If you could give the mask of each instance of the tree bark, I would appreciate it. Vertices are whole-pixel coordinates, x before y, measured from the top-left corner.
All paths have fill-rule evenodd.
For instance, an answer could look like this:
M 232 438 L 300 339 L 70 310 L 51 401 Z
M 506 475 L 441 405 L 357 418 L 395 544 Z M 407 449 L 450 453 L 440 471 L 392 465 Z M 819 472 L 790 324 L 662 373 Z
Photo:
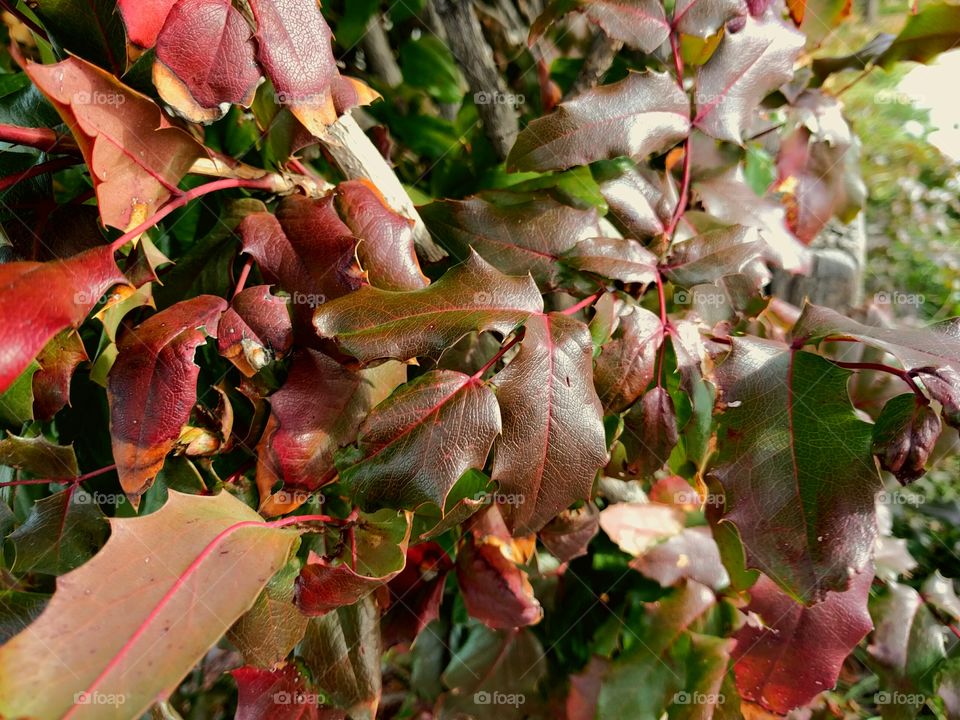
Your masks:
M 518 134 L 518 121 L 508 89 L 494 61 L 492 51 L 484 39 L 481 27 L 470 0 L 437 0 L 435 7 L 445 28 L 449 47 L 465 75 L 474 98 L 485 132 L 499 159 L 505 159 Z
M 388 87 L 396 87 L 403 82 L 402 74 L 379 15 L 375 15 L 370 20 L 361 42 L 365 57 L 372 72 L 383 80 Z
M 610 68 L 623 43 L 609 38 L 602 30 L 598 30 L 594 36 L 592 42 L 578 76 L 568 91 L 563 97 L 563 101 L 570 100 L 586 90 L 596 86 Z

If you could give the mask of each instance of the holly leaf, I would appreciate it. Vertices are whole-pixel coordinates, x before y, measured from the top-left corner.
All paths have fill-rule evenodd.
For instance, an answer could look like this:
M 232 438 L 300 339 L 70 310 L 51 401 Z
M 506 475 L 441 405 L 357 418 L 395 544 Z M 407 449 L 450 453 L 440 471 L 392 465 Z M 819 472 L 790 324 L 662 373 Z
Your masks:
M 735 636 L 737 643 L 733 654 L 737 688 L 744 699 L 757 703 L 769 711 L 784 715 L 794 708 L 807 704 L 818 694 L 835 686 L 845 659 L 873 627 L 867 608 L 867 602 L 873 577 L 872 570 L 868 569 L 855 576 L 849 589 L 843 592 L 828 592 L 822 601 L 811 607 L 804 606 L 785 593 L 767 575 L 762 575 L 750 590 L 750 603 L 745 609 L 748 619 Z
M 374 720 L 380 700 L 382 646 L 379 623 L 380 612 L 373 595 L 368 595 L 355 604 L 337 609 L 321 617 L 310 619 L 306 635 L 300 647 L 300 655 L 310 670 L 315 683 L 336 706 L 347 709 L 350 717 L 359 720 Z
M 179 0 L 117 0 L 117 4 L 125 24 L 128 38 L 137 45 L 143 48 L 149 48 L 153 47 L 170 11 Z
M 395 292 L 366 286 L 347 297 L 329 302 L 316 309 L 314 326 L 321 337 L 334 339 L 342 349 L 364 362 L 387 358 L 402 360 L 441 352 L 471 331 L 492 331 L 506 335 L 531 314 L 541 312 L 543 307 L 541 294 L 530 277 L 512 277 L 501 274 L 478 255 L 472 252 L 466 262 L 451 269 L 436 282 L 419 291 Z
M 574 10 L 583 14 L 591 21 L 601 27 L 606 35 L 629 46 L 650 54 L 666 41 L 670 32 L 670 24 L 667 20 L 663 5 L 657 0 L 553 0 L 532 26 L 530 42 L 535 42 L 547 28 L 563 15 Z
M 827 308 L 807 303 L 791 334 L 795 342 L 812 343 L 832 336 L 849 337 L 893 355 L 918 379 L 941 405 L 944 420 L 953 427 L 960 427 L 960 320 L 954 319 L 938 323 L 927 328 L 887 328 L 865 325 Z
M 365 508 L 388 507 L 412 509 L 429 502 L 444 508 L 447 495 L 464 472 L 471 468 L 482 469 L 494 440 L 501 430 L 500 412 L 493 391 L 478 378 L 447 370 L 435 370 L 427 373 L 400 387 L 388 398 L 375 407 L 360 428 L 357 448 L 347 449 L 338 455 L 337 462 L 341 480 L 350 486 L 358 504 Z
M 308 620 L 293 603 L 294 583 L 299 574 L 301 561 L 294 558 L 271 578 L 250 609 L 237 620 L 227 633 L 227 637 L 243 655 L 244 662 L 258 668 L 271 669 L 283 661 L 304 636 Z
M 715 34 L 727 21 L 737 17 L 746 15 L 747 7 L 744 0 L 680 0 L 675 6 L 672 24 L 683 34 L 706 38 Z
M 36 501 L 26 521 L 7 538 L 16 552 L 12 568 L 17 573 L 46 573 L 52 575 L 61 575 L 80 566 L 89 560 L 103 545 L 108 533 L 108 525 L 93 496 L 78 488 L 74 487 Z
M 416 290 L 427 286 L 430 282 L 423 274 L 416 256 L 414 242 L 414 222 L 391 208 L 377 188 L 367 180 L 351 180 L 338 185 L 336 191 L 337 207 L 346 224 L 360 241 L 357 249 L 360 262 L 373 286 L 388 290 Z
M 37 419 L 49 421 L 64 407 L 70 403 L 70 387 L 73 374 L 78 366 L 89 359 L 79 334 L 69 329 L 59 333 L 47 343 L 36 359 L 40 367 L 32 380 L 34 399 L 34 414 Z
M 220 316 L 227 306 L 226 301 L 213 296 L 203 295 L 179 303 L 154 315 L 125 334 L 118 343 L 118 356 L 109 374 L 107 390 L 111 416 L 110 427 L 114 457 L 121 485 L 134 507 L 138 504 L 140 496 L 151 486 L 167 455 L 173 448 L 183 427 L 188 421 L 197 396 L 196 384 L 200 369 L 194 362 L 195 349 L 205 342 L 208 335 L 215 337 Z
M 668 262 L 664 268 L 667 277 L 673 282 L 687 288 L 706 283 L 712 283 L 722 277 L 739 274 L 747 275 L 759 289 L 769 282 L 770 274 L 763 261 L 765 246 L 760 240 L 756 228 L 739 226 L 706 232 L 673 245 Z
M 186 133 L 168 122 L 157 105 L 146 96 L 122 84 L 114 76 L 79 58 L 73 57 L 53 65 L 27 64 L 25 71 L 54 106 L 73 134 L 91 172 L 102 220 L 105 225 L 125 230 L 135 227 L 157 211 L 172 195 L 179 192 L 177 185 L 193 164 L 202 154 L 202 147 Z
M 278 103 L 289 107 L 295 117 L 317 137 L 324 137 L 327 127 L 349 108 L 359 104 L 366 104 L 380 96 L 363 84 L 340 75 L 332 50 L 332 34 L 315 0 L 289 0 L 280 4 L 270 0 L 248 0 L 257 25 L 256 36 L 257 58 L 273 85 Z
M 510 532 L 517 536 L 536 532 L 575 501 L 588 499 L 597 472 L 606 460 L 606 444 L 602 418 L 603 411 L 593 385 L 592 344 L 587 326 L 575 319 L 558 313 L 533 316 L 528 320 L 519 352 L 493 379 L 503 420 L 503 433 L 496 443 L 491 477 L 499 486 L 500 493 L 514 500 L 501 506 L 501 510 Z
M 262 75 L 256 61 L 251 29 L 241 13 L 227 0 L 180 0 L 171 8 L 156 42 L 156 59 L 153 65 L 153 82 L 162 99 L 184 117 L 193 122 L 212 122 L 222 117 L 233 103 L 249 108 Z
M 648 477 L 665 465 L 679 441 L 679 431 L 674 401 L 666 388 L 658 385 L 649 389 L 624 417 L 624 433 L 622 440 L 627 452 L 627 472 L 634 477 Z
M 507 553 L 507 549 L 499 539 L 491 536 L 475 537 L 473 533 L 468 533 L 457 552 L 456 565 L 457 578 L 464 604 L 469 615 L 479 620 L 492 629 L 516 628 L 537 623 L 543 618 L 543 609 L 535 596 L 526 574 Z
M 256 260 L 265 278 L 290 293 L 295 330 L 302 343 L 313 339 L 311 320 L 314 310 L 325 303 L 360 288 L 365 276 L 357 264 L 356 251 L 357 240 L 336 213 L 332 196 L 314 200 L 299 196 L 289 196 L 278 205 L 275 216 L 265 212 L 246 215 L 237 228 L 244 251 Z
M 770 14 L 760 19 L 746 17 L 744 27 L 735 33 L 726 33 L 718 48 L 707 63 L 698 70 L 696 84 L 696 98 L 697 112 L 692 124 L 716 139 L 742 144 L 742 131 L 765 96 L 793 78 L 793 64 L 805 45 L 804 36 Z
M 42 435 L 35 437 L 21 437 L 10 434 L 0 441 L 0 465 L 24 470 L 37 477 L 54 479 L 71 479 L 80 475 L 73 445 L 65 446 L 54 444 Z
M 401 643 L 412 643 L 426 626 L 438 617 L 446 576 L 453 567 L 453 563 L 440 544 L 433 542 L 425 542 L 411 546 L 407 552 L 406 565 L 387 585 L 388 604 L 381 620 L 381 627 L 384 648 L 388 648 Z
M 657 354 L 664 337 L 663 325 L 657 315 L 637 305 L 631 305 L 619 318 L 619 324 L 611 340 L 602 345 L 594 366 L 594 382 L 598 395 L 606 412 L 621 412 L 629 408 L 642 395 L 653 378 Z
M 538 283 L 549 286 L 555 285 L 559 274 L 557 259 L 581 240 L 602 235 L 596 209 L 580 210 L 567 206 L 548 196 L 518 196 L 510 194 L 485 197 L 476 196 L 463 201 L 443 200 L 420 208 L 421 216 L 434 237 L 458 259 L 467 260 L 474 250 L 500 271 L 512 275 L 531 274 Z M 496 203 L 498 196 L 506 201 Z
M 619 160 L 615 166 L 618 171 L 600 180 L 599 185 L 600 191 L 610 210 L 609 219 L 620 224 L 628 237 L 639 238 L 654 237 L 664 233 L 674 209 L 676 200 L 657 186 L 643 173 L 637 168 L 631 165 L 623 170 Z
M 561 103 L 553 113 L 533 121 L 520 133 L 506 160 L 509 170 L 541 171 L 560 170 L 618 156 L 643 157 L 666 150 L 688 135 L 690 126 L 688 97 L 668 74 L 631 72 L 624 80 L 585 91 L 572 100 Z
M 217 341 L 219 353 L 228 359 L 247 377 L 251 377 L 275 359 L 284 357 L 293 345 L 293 332 L 287 300 L 270 293 L 270 286 L 264 285 L 244 289 L 234 297 L 221 319 Z
M 858 418 L 847 395 L 849 372 L 820 357 L 766 340 L 734 338 L 730 354 L 716 370 L 727 408 L 721 416 L 718 433 L 719 454 L 711 475 L 719 480 L 725 492 L 725 519 L 738 527 L 750 566 L 764 571 L 791 596 L 807 604 L 823 600 L 829 590 L 842 591 L 870 559 L 876 535 L 874 496 L 881 486 L 872 454 L 872 427 Z
M 107 698 L 126 715 L 139 718 L 160 696 L 168 695 L 236 619 L 250 607 L 271 576 L 284 565 L 297 540 L 297 532 L 266 526 L 258 515 L 228 493 L 205 497 L 169 492 L 169 500 L 159 511 L 137 519 L 111 519 L 112 534 L 103 549 L 91 560 L 58 580 L 56 592 L 40 617 L 0 649 L 0 713 L 12 717 L 61 718 L 68 712 L 75 718 L 102 718 L 104 704 L 83 701 L 88 697 Z
M 371 515 L 361 514 L 356 525 L 352 528 L 353 538 L 349 547 L 343 547 L 337 556 L 327 558 L 311 553 L 296 581 L 294 600 L 298 608 L 307 616 L 321 616 L 339 607 L 351 605 L 384 585 L 399 574 L 404 568 L 411 526 L 410 515 L 385 509 Z
M 126 46 L 123 26 L 115 3 L 108 0 L 40 0 L 32 7 L 41 20 L 44 27 L 60 47 L 89 60 L 119 76 L 124 74 L 127 65 Z
M 919 12 L 910 15 L 905 25 L 889 46 L 877 59 L 877 63 L 888 69 L 897 62 L 905 60 L 923 63 L 927 63 L 942 53 L 955 48 L 960 40 L 960 7 L 949 3 L 934 3 L 923 7 Z
M 562 261 L 577 269 L 627 283 L 639 283 L 645 285 L 655 281 L 657 270 L 657 257 L 635 240 L 627 239 L 602 237 L 582 240 L 573 248 L 563 255 Z
M 105 292 L 115 285 L 127 283 L 125 277 L 120 273 L 109 247 L 103 246 L 92 249 L 66 259 L 43 262 L 16 262 L 0 264 L 0 316 L 6 318 L 0 327 L 0 345 L 5 349 L 0 355 L 0 393 L 5 392 L 50 340 L 59 332 L 69 327 L 78 327 Z

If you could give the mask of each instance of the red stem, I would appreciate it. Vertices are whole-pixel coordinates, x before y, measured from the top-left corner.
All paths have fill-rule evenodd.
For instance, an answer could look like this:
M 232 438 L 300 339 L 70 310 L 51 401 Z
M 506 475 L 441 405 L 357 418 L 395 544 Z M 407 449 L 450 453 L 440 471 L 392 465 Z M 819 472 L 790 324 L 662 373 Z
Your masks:
M 193 200 L 209 193 L 232 188 L 246 188 L 272 190 L 271 180 L 267 178 L 251 179 L 245 179 L 227 178 L 208 183 L 183 193 L 166 204 L 152 216 L 111 243 L 111 249 L 115 251 L 147 230 L 151 228 L 169 214 Z
M 242 269 L 239 277 L 232 297 L 235 298 L 244 288 L 252 267 L 254 261 L 253 258 L 248 256 Z
M 0 141 L 36 148 L 48 152 L 55 151 L 69 153 L 78 153 L 79 149 L 71 138 L 62 136 L 47 128 L 33 128 L 4 124 L 0 124 Z
M 479 370 L 472 376 L 472 380 L 477 380 L 481 379 L 483 375 L 515 345 L 522 340 L 525 333 L 525 328 L 522 328 L 508 343 L 501 347 L 499 351 Z
M 19 480 L 0 483 L 0 487 L 24 485 L 35 485 L 56 483 L 60 484 L 65 483 L 76 485 L 88 480 L 116 469 L 116 464 L 110 465 L 73 478 L 51 478 L 41 479 Z
M 929 400 L 917 385 L 908 371 L 880 363 L 862 362 L 846 362 L 833 359 L 827 358 L 830 362 L 840 367 L 855 370 L 869 370 L 887 373 L 898 377 L 905 382 L 924 404 L 929 404 Z
M 593 304 L 601 296 L 602 292 L 598 292 L 582 300 L 576 304 L 562 311 L 561 314 L 568 315 L 572 315 L 580 310 Z
M 50 160 L 33 166 L 21 172 L 12 174 L 6 177 L 0 178 L 0 192 L 25 180 L 50 172 L 54 172 L 61 169 L 75 165 L 81 162 L 78 158 L 62 157 Z

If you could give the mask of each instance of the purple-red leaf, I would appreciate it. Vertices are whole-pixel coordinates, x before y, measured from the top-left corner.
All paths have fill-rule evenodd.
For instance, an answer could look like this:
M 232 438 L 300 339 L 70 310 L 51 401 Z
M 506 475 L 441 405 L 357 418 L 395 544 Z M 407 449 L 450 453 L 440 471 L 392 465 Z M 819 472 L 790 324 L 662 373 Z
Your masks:
M 115 263 L 112 250 L 104 245 L 66 259 L 46 262 L 20 262 L 0 264 L 0 315 L 5 319 L 0 326 L 0 393 L 5 391 L 55 335 L 66 328 L 79 326 L 104 293 L 115 285 L 127 282 Z
M 666 463 L 679 440 L 676 412 L 673 400 L 666 388 L 659 386 L 654 386 L 642 396 L 641 400 L 634 405 L 624 419 L 625 428 L 622 440 L 628 452 L 627 463 L 627 470 L 630 475 L 646 477 L 663 467 Z
M 597 472 L 606 460 L 606 444 L 602 419 L 603 411 L 593 385 L 592 344 L 587 326 L 575 319 L 558 313 L 531 316 L 526 325 L 526 332 L 518 353 L 494 379 L 503 419 L 503 435 L 497 440 L 491 476 L 507 500 L 500 509 L 513 535 L 524 535 L 535 532 L 575 501 L 588 499 Z
M 631 406 L 643 394 L 653 377 L 657 354 L 664 337 L 663 323 L 656 314 L 637 305 L 627 307 L 626 313 L 619 317 L 619 324 L 612 339 L 603 345 L 594 367 L 594 379 L 596 390 L 605 410 L 609 412 L 622 412 Z
M 693 124 L 716 139 L 737 143 L 742 142 L 742 131 L 766 95 L 793 78 L 793 63 L 804 47 L 804 36 L 771 14 L 761 19 L 746 18 L 744 27 L 735 33 L 726 33 L 718 49 L 698 72 L 696 96 L 697 113 Z
M 560 170 L 618 156 L 642 157 L 664 151 L 686 136 L 690 128 L 690 110 L 688 97 L 668 74 L 632 72 L 625 80 L 586 91 L 572 100 L 561 103 L 553 113 L 533 121 L 520 134 L 507 159 L 509 169 L 533 171 Z
M 405 568 L 387 584 L 389 602 L 381 620 L 381 629 L 385 649 L 401 643 L 412 643 L 423 629 L 438 616 L 446 575 L 453 567 L 453 563 L 440 544 L 433 542 L 424 542 L 408 548 Z
M 599 511 L 593 503 L 588 503 L 576 509 L 564 511 L 539 531 L 538 536 L 547 549 L 562 562 L 568 562 L 587 553 L 589 543 L 599 531 Z
M 282 357 L 291 349 L 293 342 L 291 319 L 287 301 L 270 293 L 270 286 L 265 285 L 247 288 L 236 295 L 223 315 L 218 336 L 218 350 L 249 378 L 276 358 Z
M 879 459 L 881 468 L 890 472 L 904 485 L 924 475 L 926 462 L 940 435 L 942 427 L 940 418 L 928 404 L 919 401 L 915 394 L 909 393 L 893 398 L 886 403 L 874 426 L 874 442 L 873 449 Z
M 762 575 L 750 591 L 751 601 L 747 608 L 748 620 L 736 634 L 737 644 L 733 654 L 737 686 L 742 697 L 776 713 L 783 714 L 810 701 L 818 694 L 835 686 L 844 660 L 872 628 L 867 602 L 873 574 L 869 568 L 855 577 L 849 590 L 828 593 L 823 601 L 811 607 L 805 607 L 783 592 L 766 575 Z
M 290 664 L 280 669 L 271 671 L 250 666 L 246 666 L 230 671 L 239 688 L 235 720 L 329 720 L 346 717 L 344 712 L 320 708 L 321 695 L 310 691 L 295 665 Z
M 193 122 L 211 122 L 223 116 L 231 104 L 240 104 L 249 107 L 262 74 L 256 62 L 251 29 L 241 13 L 227 0 L 179 0 L 170 12 L 156 41 L 156 60 L 153 67 L 153 81 L 161 97 L 182 115 Z
M 140 495 L 147 490 L 162 467 L 166 456 L 174 446 L 197 398 L 197 380 L 200 368 L 193 362 L 196 348 L 205 342 L 208 335 L 215 337 L 220 316 L 227 306 L 225 301 L 213 296 L 203 295 L 179 303 L 151 317 L 125 334 L 118 343 L 118 356 L 108 378 L 108 397 L 110 406 L 112 447 L 121 484 L 132 504 L 137 505 Z
M 360 262 L 372 285 L 385 290 L 416 290 L 427 286 L 429 282 L 422 272 L 416 256 L 414 244 L 414 222 L 393 210 L 373 184 L 366 180 L 352 180 L 340 184 L 336 189 L 337 206 L 347 226 L 360 241 L 357 249 Z
M 509 546 L 493 536 L 477 538 L 472 533 L 468 533 L 458 552 L 456 562 L 457 577 L 464 603 L 469 614 L 493 629 L 513 628 L 534 624 L 541 620 L 543 612 L 524 571 L 520 569 L 512 558 L 508 557 Z
M 78 365 L 89 360 L 81 339 L 78 333 L 68 330 L 59 333 L 47 343 L 36 359 L 41 368 L 33 377 L 34 415 L 37 420 L 51 420 L 70 400 L 70 388 L 72 377 Z
M 128 37 L 133 43 L 143 48 L 149 48 L 153 47 L 169 13 L 178 0 L 118 0 L 119 11 L 122 14 Z
M 563 262 L 580 270 L 593 273 L 603 277 L 629 283 L 649 284 L 655 280 L 657 271 L 657 257 L 635 240 L 616 238 L 602 237 L 583 240 L 563 255 Z

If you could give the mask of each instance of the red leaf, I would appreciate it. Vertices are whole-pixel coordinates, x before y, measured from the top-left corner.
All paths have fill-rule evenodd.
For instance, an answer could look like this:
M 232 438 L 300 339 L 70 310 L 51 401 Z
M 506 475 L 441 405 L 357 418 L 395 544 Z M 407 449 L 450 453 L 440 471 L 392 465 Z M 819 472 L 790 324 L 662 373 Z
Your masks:
M 308 691 L 304 678 L 300 676 L 294 665 L 288 665 L 281 669 L 270 671 L 250 666 L 246 666 L 230 671 L 238 686 L 238 704 L 235 720 L 322 720 L 346 717 L 343 712 L 320 708 L 321 696 Z
M 453 562 L 440 545 L 434 542 L 416 544 L 408 550 L 405 568 L 387 584 L 389 604 L 381 620 L 381 627 L 384 647 L 388 648 L 399 643 L 412 643 L 423 628 L 438 616 L 446 575 L 453 567 Z
M 127 35 L 130 40 L 137 45 L 144 48 L 149 48 L 153 47 L 169 13 L 178 0 L 118 0 L 118 6 L 127 29 Z
M 597 533 L 599 529 L 599 513 L 595 505 L 589 503 L 578 509 L 564 511 L 539 531 L 539 537 L 548 550 L 562 562 L 569 562 L 573 559 L 586 554 L 589 543 Z
M 202 152 L 201 146 L 182 130 L 172 127 L 152 100 L 119 82 L 114 76 L 75 56 L 54 65 L 27 64 L 25 71 L 52 103 L 71 130 L 91 171 L 102 219 L 105 225 L 127 230 L 142 222 L 178 191 L 177 184 Z
M 737 686 L 743 698 L 760 704 L 768 710 L 782 714 L 807 703 L 818 694 L 835 686 L 845 658 L 873 627 L 866 605 L 874 573 L 869 568 L 853 578 L 849 591 L 828 593 L 823 601 L 809 608 L 797 603 L 764 574 L 750 591 L 752 601 L 745 610 L 761 619 L 763 626 L 757 626 L 756 617 L 743 626 L 736 635 L 737 644 L 733 655 Z
M 262 72 L 256 62 L 251 29 L 239 11 L 234 8 L 229 0 L 181 0 L 172 8 L 157 39 L 156 60 L 153 67 L 154 84 L 163 99 L 192 122 L 211 122 L 223 116 L 231 104 L 251 105 Z
M 64 260 L 45 262 L 20 262 L 0 264 L 0 317 L 5 318 L 0 328 L 0 392 L 5 391 L 26 368 L 41 349 L 62 329 L 79 326 L 103 294 L 114 285 L 125 283 L 126 279 L 119 271 L 109 247 L 104 246 L 89 250 Z
M 477 539 L 469 533 L 457 554 L 456 565 L 457 577 L 464 603 L 469 614 L 493 629 L 513 628 L 538 623 L 542 617 L 543 612 L 524 571 L 503 553 L 509 547 L 497 538 L 491 537 Z
M 417 290 L 429 284 L 429 280 L 422 273 L 414 248 L 414 222 L 393 210 L 373 184 L 366 180 L 353 180 L 339 184 L 337 188 L 337 207 L 350 229 L 361 241 L 358 247 L 358 253 L 361 264 L 369 276 L 371 284 L 384 290 Z
M 218 350 L 249 378 L 276 357 L 283 357 L 293 345 L 292 327 L 287 301 L 270 293 L 269 285 L 247 288 L 236 295 L 221 320 L 218 338 Z
M 323 136 L 328 125 L 334 122 L 341 113 L 357 104 L 365 104 L 379 96 L 365 86 L 340 76 L 332 50 L 332 35 L 316 0 L 286 0 L 282 3 L 271 0 L 248 0 L 258 25 L 256 33 L 258 60 L 273 84 L 278 102 L 289 107 L 298 120 L 316 136 Z
M 112 446 L 121 485 L 135 507 L 140 495 L 149 488 L 179 436 L 182 426 L 187 423 L 197 397 L 195 388 L 200 368 L 192 361 L 196 348 L 204 343 L 207 335 L 215 336 L 220 315 L 226 309 L 226 301 L 213 296 L 204 295 L 178 303 L 151 317 L 124 335 L 118 343 L 118 356 L 108 378 L 108 397 L 110 406 Z

